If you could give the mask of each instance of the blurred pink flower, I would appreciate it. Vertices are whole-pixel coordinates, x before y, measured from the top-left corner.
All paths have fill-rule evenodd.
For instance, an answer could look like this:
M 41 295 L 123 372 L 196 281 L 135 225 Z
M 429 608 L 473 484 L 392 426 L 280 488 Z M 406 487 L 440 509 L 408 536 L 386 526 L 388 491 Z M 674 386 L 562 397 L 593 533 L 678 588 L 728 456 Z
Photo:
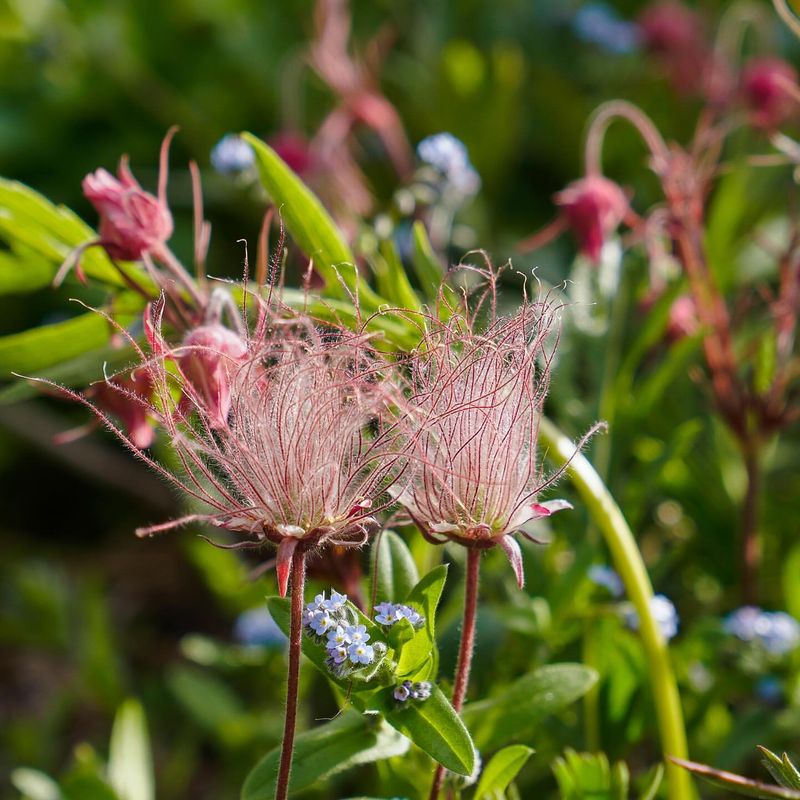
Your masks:
M 312 168 L 314 160 L 310 148 L 310 142 L 301 134 L 286 129 L 274 135 L 268 139 L 268 143 L 289 167 L 297 174 L 302 177 Z
M 169 144 L 176 129 L 171 129 L 162 143 L 158 198 L 143 190 L 130 171 L 126 157 L 121 158 L 116 178 L 106 170 L 101 168 L 85 177 L 82 184 L 84 194 L 100 215 L 100 243 L 112 258 L 124 260 L 138 260 L 144 254 L 157 253 L 170 237 L 173 231 L 173 220 L 166 202 L 166 160 Z
M 699 330 L 700 324 L 697 313 L 697 308 L 693 298 L 687 294 L 677 296 L 670 308 L 667 329 L 667 334 L 670 339 L 676 340 L 694 335 Z
M 782 59 L 766 57 L 750 60 L 742 71 L 741 80 L 741 88 L 743 99 L 750 112 L 752 124 L 767 131 L 774 130 L 794 114 L 798 95 L 797 72 L 792 65 Z
M 548 385 L 549 364 L 552 357 L 549 340 L 555 309 L 546 302 L 526 303 L 515 316 L 495 321 L 484 333 L 474 333 L 471 319 L 456 315 L 447 324 L 439 323 L 426 337 L 413 364 L 412 394 L 400 411 L 400 423 L 406 430 L 414 469 L 413 478 L 397 497 L 426 537 L 437 543 L 452 540 L 468 547 L 502 547 L 511 562 L 520 587 L 524 582 L 521 551 L 513 535 L 529 522 L 571 506 L 564 500 L 538 502 L 538 494 L 553 482 L 544 474 L 537 451 L 538 429 Z
M 581 250 L 594 262 L 599 261 L 603 245 L 616 230 L 629 210 L 628 200 L 622 189 L 614 182 L 600 175 L 589 175 L 572 183 L 555 195 L 554 200 L 561 210 L 562 216 L 574 234 Z

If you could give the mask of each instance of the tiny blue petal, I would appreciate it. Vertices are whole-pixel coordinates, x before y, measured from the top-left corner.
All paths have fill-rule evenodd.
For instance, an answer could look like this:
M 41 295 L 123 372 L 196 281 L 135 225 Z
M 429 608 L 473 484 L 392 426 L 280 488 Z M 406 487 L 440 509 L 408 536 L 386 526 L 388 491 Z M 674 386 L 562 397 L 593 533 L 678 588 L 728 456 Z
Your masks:
M 213 167 L 222 174 L 237 174 L 253 167 L 255 160 L 253 149 L 246 141 L 236 134 L 226 134 L 214 147 L 211 153 L 211 162 Z

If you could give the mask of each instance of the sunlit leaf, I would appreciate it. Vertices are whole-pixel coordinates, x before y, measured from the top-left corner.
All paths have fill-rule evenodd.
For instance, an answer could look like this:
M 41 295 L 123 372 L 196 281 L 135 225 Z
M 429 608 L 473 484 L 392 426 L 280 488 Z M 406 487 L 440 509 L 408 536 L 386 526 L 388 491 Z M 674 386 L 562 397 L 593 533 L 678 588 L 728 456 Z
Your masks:
M 504 792 L 527 762 L 534 750 L 523 745 L 512 745 L 497 752 L 486 765 L 483 769 L 475 795 L 476 800 L 487 798 L 491 799 L 495 794 Z
M 390 727 L 377 715 L 363 715 L 349 709 L 335 719 L 310 731 L 299 734 L 296 738 L 289 789 L 290 793 L 299 792 L 317 782 L 340 772 L 375 761 L 405 754 L 409 747 L 408 739 Z M 244 784 L 241 795 L 242 800 L 273 800 L 280 756 L 280 748 L 276 748 L 266 755 L 249 774 Z

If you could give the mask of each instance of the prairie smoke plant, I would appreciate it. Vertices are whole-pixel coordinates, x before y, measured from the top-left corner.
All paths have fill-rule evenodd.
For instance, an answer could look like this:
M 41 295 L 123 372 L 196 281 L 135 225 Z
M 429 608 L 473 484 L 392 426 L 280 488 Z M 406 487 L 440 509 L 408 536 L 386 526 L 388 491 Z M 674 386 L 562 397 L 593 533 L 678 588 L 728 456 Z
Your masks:
M 146 454 L 96 406 L 94 411 L 141 457 L 201 509 L 197 513 L 136 531 L 142 537 L 199 521 L 243 535 L 244 540 L 228 547 L 260 548 L 269 543 L 276 545 L 279 594 L 285 597 L 291 573 L 291 613 L 286 716 L 276 798 L 286 800 L 296 720 L 306 553 L 325 545 L 362 546 L 378 525 L 375 514 L 392 501 L 387 491 L 403 472 L 398 435 L 381 421 L 388 394 L 383 370 L 389 368 L 374 358 L 365 335 L 337 329 L 318 330 L 309 319 L 285 319 L 262 303 L 255 334 L 241 336 L 215 322 L 216 328 L 197 331 L 182 345 L 171 347 L 162 333 L 163 299 L 146 313 L 145 326 L 152 353 L 143 356 L 139 370 L 149 376 L 153 398 L 142 397 L 110 379 L 106 385 L 128 399 L 139 402 L 168 438 L 177 467 L 166 467 Z M 365 668 L 382 653 L 380 646 L 368 642 L 362 631 L 348 629 L 348 646 L 331 654 L 355 668 Z M 306 623 L 319 637 L 334 629 L 346 597 L 334 595 L 321 599 Z M 73 392 L 73 396 L 91 406 L 91 401 Z
M 427 539 L 435 543 L 454 542 L 467 548 L 464 611 L 452 702 L 456 711 L 461 711 L 468 684 L 474 641 L 481 550 L 500 546 L 510 560 L 520 588 L 524 582 L 521 550 L 514 537 L 527 523 L 571 506 L 564 500 L 539 502 L 538 494 L 554 480 L 544 475 L 537 452 L 538 430 L 548 385 L 549 367 L 553 355 L 551 335 L 557 308 L 549 302 L 525 303 L 513 317 L 496 318 L 493 305 L 488 325 L 479 332 L 475 312 L 455 313 L 445 324 L 433 318 L 412 365 L 411 394 L 400 411 L 399 423 L 405 430 L 408 452 L 416 469 L 398 499 Z M 445 770 L 440 766 L 436 769 L 429 797 L 435 800 L 441 789 Z M 489 273 L 490 287 L 487 296 L 494 296 L 494 274 Z

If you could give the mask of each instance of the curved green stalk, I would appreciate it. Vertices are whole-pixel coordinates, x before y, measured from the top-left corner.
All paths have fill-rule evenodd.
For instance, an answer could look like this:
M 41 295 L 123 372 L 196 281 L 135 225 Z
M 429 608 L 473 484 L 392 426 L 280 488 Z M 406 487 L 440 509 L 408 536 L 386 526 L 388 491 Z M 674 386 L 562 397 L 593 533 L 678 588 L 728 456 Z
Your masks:
M 562 466 L 570 462 L 567 471 L 587 507 L 593 522 L 601 530 L 611 553 L 614 564 L 622 579 L 629 598 L 636 609 L 640 621 L 639 629 L 652 679 L 652 685 L 662 749 L 666 762 L 668 796 L 670 800 L 691 800 L 695 795 L 689 774 L 665 757 L 687 758 L 688 750 L 680 698 L 666 643 L 651 612 L 652 586 L 631 530 L 620 509 L 596 471 L 582 454 L 573 455 L 576 445 L 549 420 L 542 418 L 539 431 L 540 441 L 552 460 Z

